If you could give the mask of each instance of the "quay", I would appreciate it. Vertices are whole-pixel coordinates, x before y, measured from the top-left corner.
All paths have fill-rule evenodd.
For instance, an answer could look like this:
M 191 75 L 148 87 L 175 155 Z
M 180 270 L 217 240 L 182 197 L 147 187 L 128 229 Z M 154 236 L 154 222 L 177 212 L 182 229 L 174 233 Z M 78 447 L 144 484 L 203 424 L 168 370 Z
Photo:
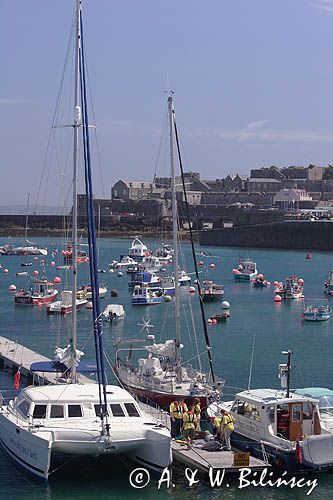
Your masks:
M 0 369 L 4 370 L 8 369 L 13 371 L 20 367 L 21 376 L 27 377 L 28 383 L 32 383 L 36 378 L 39 384 L 58 384 L 59 373 L 44 373 L 40 375 L 31 372 L 30 369 L 31 364 L 35 362 L 50 362 L 50 359 L 22 345 L 15 341 L 0 336 Z M 95 382 L 82 374 L 78 374 L 79 383 Z
M 257 472 L 271 467 L 268 463 L 254 457 L 250 456 L 248 465 L 241 464 L 239 465 L 234 465 L 234 455 L 238 450 L 232 451 L 209 451 L 201 449 L 201 444 L 203 440 L 194 441 L 191 449 L 187 449 L 187 446 L 177 442 L 173 441 L 172 444 L 173 462 L 190 468 L 199 472 L 202 477 L 207 478 L 209 475 L 209 470 L 211 469 L 214 475 L 218 470 L 223 470 L 226 475 L 239 475 L 240 469 L 245 467 L 252 470 L 250 472 Z

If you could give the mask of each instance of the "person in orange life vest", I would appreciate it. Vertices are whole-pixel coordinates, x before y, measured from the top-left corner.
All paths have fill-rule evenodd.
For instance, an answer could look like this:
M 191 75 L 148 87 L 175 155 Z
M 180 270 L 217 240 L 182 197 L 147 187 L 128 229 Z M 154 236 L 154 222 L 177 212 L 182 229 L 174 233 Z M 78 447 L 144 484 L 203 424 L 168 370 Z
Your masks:
M 234 429 L 234 424 L 235 420 L 233 416 L 225 410 L 221 410 L 222 418 L 222 420 L 220 428 L 220 434 L 221 438 L 223 436 L 224 441 L 226 450 L 231 451 L 230 437 Z
M 198 431 L 200 430 L 201 409 L 200 403 L 200 399 L 198 398 L 194 398 L 193 403 L 191 408 L 191 412 L 195 414 L 197 418 L 197 425 L 195 430 Z
M 182 399 L 178 399 L 173 402 L 170 405 L 171 428 L 171 437 L 176 438 L 181 436 L 182 425 L 183 421 L 183 415 L 188 409 L 186 405 Z
M 191 409 L 190 411 L 186 411 L 183 415 L 183 439 L 187 441 L 188 448 L 191 448 L 192 442 L 194 438 L 194 434 L 197 426 L 198 424 L 197 416 Z

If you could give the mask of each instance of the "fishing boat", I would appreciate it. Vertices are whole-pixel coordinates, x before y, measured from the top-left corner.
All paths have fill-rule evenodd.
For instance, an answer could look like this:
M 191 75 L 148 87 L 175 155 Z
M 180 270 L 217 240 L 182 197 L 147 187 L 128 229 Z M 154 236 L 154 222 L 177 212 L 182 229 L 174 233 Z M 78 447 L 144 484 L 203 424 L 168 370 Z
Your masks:
M 163 299 L 163 293 L 160 289 L 152 288 L 144 284 L 142 285 L 136 285 L 133 289 L 131 301 L 132 305 L 139 306 L 157 305 L 162 303 Z
M 136 236 L 132 242 L 131 246 L 129 249 L 128 256 L 132 258 L 133 260 L 137 262 L 141 262 L 144 258 L 150 255 L 150 253 L 148 250 L 147 246 Z
M 206 280 L 202 282 L 201 295 L 204 302 L 211 302 L 213 301 L 222 300 L 224 293 L 224 287 L 225 286 L 216 284 L 214 281 L 210 280 Z
M 116 322 L 125 318 L 126 314 L 123 306 L 119 304 L 110 304 L 108 305 L 107 305 L 102 314 L 104 320 L 105 320 L 109 322 Z
M 76 310 L 73 306 L 71 328 L 71 338 L 68 347 L 56 352 L 56 359 L 52 362 L 33 363 L 30 369 L 35 372 L 45 372 L 50 371 L 60 374 L 59 384 L 28 387 L 20 391 L 15 399 L 0 406 L 0 442 L 3 448 L 14 460 L 28 471 L 46 481 L 55 470 L 54 459 L 58 458 L 61 467 L 77 456 L 102 457 L 114 457 L 118 462 L 122 456 L 127 461 L 134 461 L 144 467 L 160 472 L 171 464 L 171 437 L 166 427 L 157 425 L 158 421 L 142 410 L 134 399 L 125 389 L 107 384 L 104 363 L 104 352 L 102 342 L 102 326 L 98 290 L 97 252 L 92 185 L 88 119 L 85 85 L 85 59 L 80 0 L 76 0 L 75 33 L 76 48 L 75 109 L 74 131 L 73 186 L 73 221 L 76 215 L 76 202 L 77 158 L 74 151 L 78 151 L 79 129 L 83 134 L 83 150 L 85 162 L 90 268 L 90 280 L 94 290 L 92 326 L 94 334 L 96 358 L 96 365 L 87 368 L 97 374 L 97 383 L 79 383 L 79 375 L 82 365 L 80 358 L 83 353 L 77 349 Z M 77 266 L 76 253 L 76 242 L 74 236 L 73 245 L 73 268 Z M 79 81 L 83 86 L 80 92 Z M 76 297 L 73 292 L 73 304 Z
M 303 312 L 301 316 L 306 321 L 316 322 L 329 320 L 331 316 L 331 309 L 328 303 L 324 303 L 321 301 L 312 301 L 309 299 L 304 308 Z
M 171 402 L 177 399 L 185 399 L 189 404 L 196 397 L 200 399 L 203 409 L 207 404 L 207 398 L 221 393 L 224 381 L 216 377 L 213 367 L 211 351 L 200 291 L 199 273 L 196 263 L 195 251 L 190 223 L 191 245 L 192 253 L 195 264 L 195 271 L 202 316 L 202 322 L 210 370 L 208 374 L 203 370 L 199 353 L 198 358 L 199 369 L 193 368 L 189 363 L 183 364 L 181 352 L 184 346 L 181 342 L 180 335 L 180 289 L 178 285 L 179 275 L 178 226 L 175 170 L 173 157 L 174 133 L 176 137 L 176 128 L 172 94 L 168 98 L 169 143 L 170 153 L 172 207 L 173 259 L 175 290 L 173 303 L 174 307 L 174 326 L 168 327 L 167 339 L 162 342 L 155 342 L 155 336 L 149 333 L 149 329 L 153 327 L 148 320 L 144 320 L 141 331 L 146 332 L 146 342 L 139 339 L 122 340 L 116 344 L 116 355 L 115 370 L 119 379 L 123 385 L 144 400 L 147 399 L 168 410 Z M 184 176 L 182 174 L 182 180 L 185 199 L 187 204 Z M 178 149 L 178 159 L 181 153 Z
M 143 271 L 152 272 L 150 273 L 155 273 L 159 272 L 162 266 L 162 265 L 158 257 L 150 255 L 143 258 L 141 262 L 139 264 L 139 269 Z
M 58 290 L 54 288 L 54 284 L 46 279 L 39 280 L 34 280 L 31 284 L 30 288 L 28 289 L 21 288 L 14 296 L 14 301 L 16 305 L 30 305 L 47 304 L 51 303 L 55 301 L 58 295 Z
M 297 276 L 291 276 L 286 279 L 284 284 L 281 282 L 275 282 L 275 289 L 274 287 L 275 294 L 281 297 L 281 299 L 295 299 L 304 298 L 303 288 L 304 282 L 302 278 L 298 279 Z
M 306 471 L 310 472 L 329 470 L 333 468 L 333 456 L 332 435 L 322 430 L 320 422 L 320 413 L 317 399 L 304 395 L 297 394 L 290 391 L 291 351 L 283 351 L 288 357 L 288 363 L 279 365 L 279 375 L 281 382 L 282 390 L 274 389 L 250 389 L 237 393 L 234 400 L 226 402 L 218 401 L 211 404 L 207 410 L 208 415 L 212 418 L 221 414 L 223 408 L 235 418 L 235 429 L 231 436 L 231 442 L 234 447 L 240 450 L 249 451 L 253 456 L 263 459 L 268 459 L 271 464 L 278 469 L 290 473 Z
M 139 271 L 140 272 L 132 273 L 130 275 L 131 279 L 128 283 L 129 288 L 132 289 L 136 286 L 139 286 L 146 285 L 151 288 L 160 289 L 161 289 L 162 278 L 158 276 L 154 273 Z
M 330 270 L 327 278 L 324 283 L 325 289 L 325 294 L 332 296 L 333 296 L 333 270 Z
M 240 282 L 246 281 L 248 282 L 252 279 L 256 277 L 258 274 L 257 268 L 256 267 L 256 263 L 249 258 L 248 257 L 246 258 L 242 258 L 239 260 L 239 264 L 237 268 L 233 269 L 233 272 L 235 281 Z
M 172 245 L 162 243 L 160 247 L 159 247 L 155 250 L 154 255 L 159 258 L 161 265 L 166 265 L 172 263 L 172 256 L 174 252 Z

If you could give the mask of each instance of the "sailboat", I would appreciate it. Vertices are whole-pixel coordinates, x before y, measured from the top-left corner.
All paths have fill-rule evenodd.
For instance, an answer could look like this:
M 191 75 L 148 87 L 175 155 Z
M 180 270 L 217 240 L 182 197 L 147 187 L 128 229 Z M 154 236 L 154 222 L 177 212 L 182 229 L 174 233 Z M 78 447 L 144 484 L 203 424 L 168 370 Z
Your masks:
M 129 341 L 130 347 L 128 357 L 123 360 L 124 347 L 120 341 L 116 348 L 116 356 L 115 369 L 119 378 L 124 386 L 143 399 L 147 398 L 164 408 L 168 408 L 169 404 L 176 399 L 185 399 L 189 403 L 195 398 L 199 398 L 203 407 L 207 406 L 207 398 L 218 396 L 222 389 L 224 381 L 216 378 L 214 373 L 205 319 L 203 322 L 207 351 L 210 364 L 210 374 L 205 373 L 201 369 L 197 370 L 188 365 L 184 367 L 181 361 L 181 350 L 183 346 L 180 341 L 180 302 L 178 241 L 177 234 L 178 225 L 174 157 L 173 159 L 174 137 L 175 132 L 179 158 L 179 148 L 172 94 L 169 94 L 168 99 L 169 143 L 172 190 L 173 259 L 175 284 L 174 289 L 175 321 L 175 332 L 172 332 L 172 338 L 163 343 L 154 343 L 154 336 L 147 335 L 147 340 L 151 342 L 142 347 L 133 347 L 133 342 Z M 137 365 L 131 361 L 133 350 L 138 351 L 144 349 L 146 356 L 138 359 Z M 198 289 L 202 315 L 204 320 L 200 283 Z M 182 174 L 184 195 L 186 200 L 186 194 L 184 182 Z M 195 264 L 195 253 L 193 245 L 192 252 Z M 199 283 L 199 275 L 197 271 L 196 278 Z
M 48 256 L 48 249 L 38 247 L 35 243 L 28 240 L 28 229 L 29 209 L 30 193 L 28 193 L 26 213 L 25 228 L 25 245 L 14 247 L 11 245 L 7 244 L 0 247 L 0 253 L 3 255 L 14 255 L 27 256 L 33 255 Z
M 76 62 L 74 137 L 73 172 L 73 227 L 73 266 L 75 270 L 77 264 L 76 255 L 76 186 L 78 159 L 77 154 L 78 149 L 79 131 L 82 129 L 87 201 L 90 267 L 90 277 L 93 290 L 93 323 L 96 359 L 96 366 L 90 367 L 90 371 L 97 372 L 98 383 L 79 383 L 79 374 L 84 368 L 83 363 L 80 359 L 83 353 L 77 349 L 75 293 L 73 293 L 72 334 L 68 348 L 57 350 L 57 358 L 52 362 L 34 363 L 30 370 L 40 372 L 51 371 L 59 373 L 63 383 L 25 388 L 9 404 L 0 406 L 0 443 L 12 458 L 29 472 L 47 481 L 53 471 L 52 464 L 56 454 L 67 462 L 69 456 L 101 456 L 120 455 L 159 472 L 171 463 L 171 440 L 169 431 L 141 409 L 136 401 L 125 389 L 107 384 L 104 362 L 104 354 L 102 342 L 102 326 L 98 290 L 97 258 L 90 156 L 87 102 L 85 87 L 85 68 L 84 45 L 81 10 L 81 0 L 76 0 L 75 32 Z M 76 290 L 76 272 L 73 272 L 73 289 Z

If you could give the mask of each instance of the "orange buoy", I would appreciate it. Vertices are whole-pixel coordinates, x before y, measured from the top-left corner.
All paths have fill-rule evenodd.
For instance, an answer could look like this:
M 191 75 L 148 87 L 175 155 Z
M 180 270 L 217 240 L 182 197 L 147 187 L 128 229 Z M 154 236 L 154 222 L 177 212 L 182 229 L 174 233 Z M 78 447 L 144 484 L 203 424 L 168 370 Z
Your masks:
M 9 291 L 14 292 L 16 291 L 16 286 L 13 284 L 12 283 L 9 287 Z
M 215 269 L 215 264 L 211 263 L 210 266 L 211 269 Z
M 283 300 L 282 299 L 281 296 L 277 294 L 276 296 L 275 294 L 274 301 L 274 302 L 279 303 Z
M 207 323 L 211 325 L 213 322 L 213 320 L 209 318 L 207 321 Z
M 58 277 L 55 277 L 53 281 L 55 283 L 53 284 L 57 284 L 61 283 L 61 278 L 57 276 Z
M 7 268 L 5 268 L 4 270 L 3 268 L 3 273 L 5 274 L 9 274 L 7 273 L 9 272 Z
M 50 264 L 51 267 L 53 267 L 57 264 L 53 261 L 51 261 Z
M 194 286 L 190 286 L 188 290 L 189 290 L 190 293 L 195 293 L 196 290 Z
M 37 270 L 34 270 L 33 273 L 33 275 L 37 277 L 39 273 Z

